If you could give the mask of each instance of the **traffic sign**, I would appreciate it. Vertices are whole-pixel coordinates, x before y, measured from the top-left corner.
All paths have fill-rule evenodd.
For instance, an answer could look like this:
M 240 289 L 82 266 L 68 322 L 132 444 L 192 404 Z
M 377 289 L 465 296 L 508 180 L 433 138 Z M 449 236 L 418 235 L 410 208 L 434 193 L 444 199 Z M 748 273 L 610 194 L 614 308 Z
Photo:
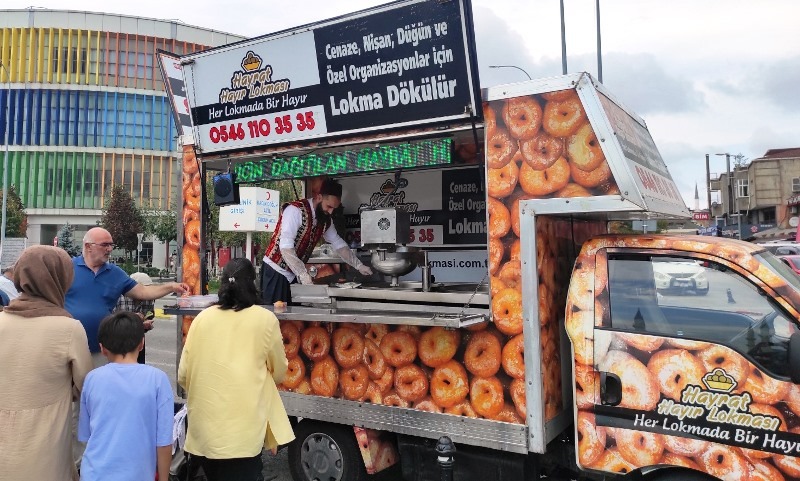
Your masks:
M 279 191 L 257 187 L 241 187 L 239 192 L 240 198 L 240 204 L 220 207 L 219 216 L 219 231 L 248 232 L 273 232 L 280 213 L 280 195 Z

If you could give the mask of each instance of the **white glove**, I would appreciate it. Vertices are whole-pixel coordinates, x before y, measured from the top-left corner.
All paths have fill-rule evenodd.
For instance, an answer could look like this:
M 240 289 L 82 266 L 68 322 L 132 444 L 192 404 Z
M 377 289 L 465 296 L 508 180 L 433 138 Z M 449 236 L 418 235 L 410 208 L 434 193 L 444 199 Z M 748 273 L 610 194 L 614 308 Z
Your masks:
M 370 276 L 374 273 L 373 272 L 371 268 L 363 264 L 360 265 L 356 267 L 356 268 L 360 274 L 364 275 L 365 276 Z
M 303 262 L 297 257 L 295 249 L 281 249 L 282 257 L 289 268 L 296 276 L 301 284 L 313 284 L 313 280 L 307 271 Z

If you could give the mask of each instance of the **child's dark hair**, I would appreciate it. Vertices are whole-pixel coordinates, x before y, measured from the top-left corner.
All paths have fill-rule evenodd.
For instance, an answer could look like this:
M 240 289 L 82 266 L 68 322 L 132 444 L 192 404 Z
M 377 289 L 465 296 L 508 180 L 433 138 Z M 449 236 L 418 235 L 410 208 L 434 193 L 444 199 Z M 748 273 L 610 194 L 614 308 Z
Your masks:
M 218 292 L 219 300 L 217 304 L 221 309 L 232 309 L 236 311 L 248 308 L 257 303 L 259 299 L 259 295 L 255 285 L 255 270 L 251 262 L 244 258 L 234 258 L 227 263 L 222 272 L 221 277 L 221 284 Z
M 113 354 L 122 355 L 129 353 L 134 352 L 144 337 L 145 333 L 142 319 L 138 315 L 133 312 L 127 311 L 119 311 L 104 318 L 99 325 L 98 336 L 98 340 L 100 344 Z

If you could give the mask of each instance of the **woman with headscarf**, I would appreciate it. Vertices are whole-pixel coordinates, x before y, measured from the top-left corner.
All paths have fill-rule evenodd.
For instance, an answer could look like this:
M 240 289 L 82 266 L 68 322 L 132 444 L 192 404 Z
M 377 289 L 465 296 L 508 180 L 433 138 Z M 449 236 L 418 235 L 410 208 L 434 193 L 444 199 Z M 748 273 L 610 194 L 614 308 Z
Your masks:
M 32 246 L 23 251 L 16 265 L 15 286 L 21 294 L 0 313 L 0 481 L 16 481 L 26 479 L 48 481 L 78 480 L 72 453 L 72 397 L 79 398 L 85 376 L 93 368 L 86 334 L 81 324 L 64 309 L 65 295 L 73 281 L 74 271 L 71 259 L 64 250 L 50 246 Z
M 209 481 L 254 481 L 260 479 L 263 468 L 261 454 L 264 447 L 273 449 L 294 439 L 294 435 L 277 388 L 285 376 L 288 364 L 278 321 L 273 313 L 255 304 L 259 297 L 255 284 L 255 269 L 248 259 L 238 258 L 229 261 L 223 269 L 218 303 L 202 311 L 193 321 L 188 333 L 179 364 L 178 382 L 187 391 L 188 427 L 185 451 L 191 454 L 192 470 L 199 464 Z

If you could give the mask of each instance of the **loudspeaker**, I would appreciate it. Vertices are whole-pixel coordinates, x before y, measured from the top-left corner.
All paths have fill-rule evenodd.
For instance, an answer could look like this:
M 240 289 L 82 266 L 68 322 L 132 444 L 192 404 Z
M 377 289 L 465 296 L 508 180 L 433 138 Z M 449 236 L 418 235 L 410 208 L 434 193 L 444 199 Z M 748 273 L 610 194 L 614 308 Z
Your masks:
M 219 173 L 213 177 L 214 193 L 214 204 L 218 206 L 223 206 L 240 203 L 239 190 L 239 186 L 235 182 L 235 172 L 227 172 L 225 173 Z

